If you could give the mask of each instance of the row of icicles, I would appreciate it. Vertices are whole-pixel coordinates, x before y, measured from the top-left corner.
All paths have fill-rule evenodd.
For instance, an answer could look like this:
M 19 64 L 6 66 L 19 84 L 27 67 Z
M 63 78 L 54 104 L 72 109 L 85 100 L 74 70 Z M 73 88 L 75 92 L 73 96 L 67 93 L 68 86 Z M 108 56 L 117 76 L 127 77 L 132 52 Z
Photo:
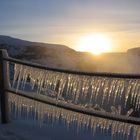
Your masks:
M 99 110 L 102 112 L 110 112 L 113 114 L 117 114 L 124 115 L 127 117 L 132 115 L 134 111 L 139 113 L 140 107 L 140 80 L 136 79 L 109 78 L 105 77 L 93 76 L 85 76 L 55 72 L 47 70 L 43 70 L 22 65 L 16 64 L 14 66 L 14 75 L 11 79 L 11 84 L 13 88 L 17 91 L 22 90 L 31 93 L 40 95 L 40 94 L 47 98 L 48 97 L 54 100 L 76 105 L 78 106 L 95 110 Z M 140 140 L 140 127 L 135 125 L 110 120 L 86 115 L 70 111 L 60 108 L 52 106 L 29 99 L 17 95 L 9 94 L 9 102 L 11 113 L 14 117 L 24 117 L 28 119 L 38 120 L 40 125 L 42 125 L 47 121 L 52 120 L 52 123 L 56 121 L 62 120 L 66 123 L 68 127 L 72 124 L 76 123 L 79 130 L 85 128 L 90 129 L 95 133 L 98 128 L 104 133 L 111 132 L 113 139 L 116 139 L 113 137 L 124 137 L 128 138 L 131 134 L 135 140 Z
M 129 116 L 130 115 L 135 111 L 139 114 L 140 106 L 140 80 L 138 79 L 129 79 L 115 78 L 111 78 L 95 76 L 85 76 L 56 72 L 34 68 L 27 66 L 16 64 L 15 63 L 14 70 L 14 76 L 12 86 L 17 89 L 16 90 L 16 91 L 21 90 L 26 90 L 26 86 L 30 84 L 31 90 L 31 91 L 51 97 L 54 99 L 64 101 L 68 103 L 70 103 L 82 106 L 82 107 L 89 108 L 97 110 L 115 113 Z
M 98 118 L 99 117 L 89 116 L 84 114 L 78 113 L 60 108 L 52 106 L 42 103 L 23 97 L 9 93 L 9 109 L 10 107 L 12 117 L 20 119 L 22 118 L 23 119 L 33 120 L 36 122 L 34 123 L 39 122 L 39 125 L 42 126 L 46 125 L 46 121 L 51 121 L 52 125 L 54 125 L 58 122 L 61 121 L 65 122 L 66 126 L 71 129 L 71 125 L 74 125 L 76 129 L 77 133 L 78 132 L 81 130 L 85 130 L 85 131 L 90 129 L 93 135 L 95 135 L 97 130 L 100 129 L 100 131 L 102 134 L 103 135 L 108 135 L 110 132 L 113 140 L 115 139 L 117 140 L 120 136 L 120 139 L 129 139 L 129 137 L 133 138 L 133 140 L 139 140 L 140 138 L 140 127 L 137 125 L 130 124 L 117 121 L 113 121 L 108 119 Z

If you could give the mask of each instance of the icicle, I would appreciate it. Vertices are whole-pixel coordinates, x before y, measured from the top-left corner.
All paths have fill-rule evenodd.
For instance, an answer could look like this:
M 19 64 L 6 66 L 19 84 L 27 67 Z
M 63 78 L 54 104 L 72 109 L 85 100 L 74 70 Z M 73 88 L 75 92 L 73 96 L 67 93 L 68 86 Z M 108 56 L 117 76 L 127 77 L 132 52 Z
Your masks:
M 109 80 L 103 79 L 103 81 L 102 85 L 104 89 L 103 92 L 102 105 L 104 104 L 105 99 L 107 96 L 107 95 L 109 88 L 107 88 L 109 83 Z
M 16 81 L 18 78 L 20 71 L 20 69 L 21 65 L 15 64 L 14 65 L 14 74 L 12 86 L 13 88 L 15 85 Z
M 134 101 L 135 102 L 136 97 L 135 99 L 137 92 L 137 88 L 138 88 L 137 84 L 139 83 L 136 82 L 131 84 L 134 86 L 132 86 L 131 97 L 131 101 L 132 105 Z
M 118 114 L 121 115 L 121 111 L 122 109 L 120 105 L 118 107 Z
M 113 114 L 118 114 L 118 112 L 117 108 L 116 108 L 113 106 L 111 106 L 112 115 Z
M 128 110 L 126 116 L 130 116 L 133 112 L 133 111 L 132 107 L 129 111 Z

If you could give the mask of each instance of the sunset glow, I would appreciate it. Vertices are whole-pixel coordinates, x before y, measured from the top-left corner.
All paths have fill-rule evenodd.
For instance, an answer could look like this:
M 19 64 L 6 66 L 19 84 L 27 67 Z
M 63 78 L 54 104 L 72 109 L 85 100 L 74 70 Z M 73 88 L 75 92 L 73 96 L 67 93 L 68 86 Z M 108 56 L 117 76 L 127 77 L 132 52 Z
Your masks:
M 103 52 L 111 51 L 116 52 L 125 52 L 129 49 L 135 47 L 140 46 L 140 17 L 139 19 L 140 11 L 140 0 L 135 1 L 131 0 L 126 1 L 118 0 L 114 1 L 108 0 L 109 1 L 91 0 L 79 0 L 59 0 L 62 2 L 58 2 L 58 0 L 25 0 L 21 1 L 17 0 L 13 1 L 5 0 L 1 0 L 0 7 L 0 20 L 1 18 L 0 27 L 0 34 L 20 38 L 26 40 L 57 44 L 62 44 L 72 48 L 72 49 L 80 51 L 89 51 L 95 54 L 99 54 Z M 102 36 L 105 36 L 102 34 L 108 34 L 109 36 L 101 38 L 99 40 L 93 42 L 94 39 L 90 39 L 94 33 L 98 33 Z M 112 41 L 111 45 L 106 45 L 110 43 Z M 101 43 L 105 41 L 107 43 Z M 113 49 L 111 48 L 113 44 Z M 83 37 L 81 36 L 86 35 Z M 98 47 L 97 49 L 96 44 Z
M 78 51 L 81 51 L 90 52 L 96 55 L 98 55 L 102 53 L 111 51 L 112 49 L 112 42 L 110 38 L 102 34 L 89 34 L 91 35 L 84 36 L 80 38 L 77 42 L 76 47 Z

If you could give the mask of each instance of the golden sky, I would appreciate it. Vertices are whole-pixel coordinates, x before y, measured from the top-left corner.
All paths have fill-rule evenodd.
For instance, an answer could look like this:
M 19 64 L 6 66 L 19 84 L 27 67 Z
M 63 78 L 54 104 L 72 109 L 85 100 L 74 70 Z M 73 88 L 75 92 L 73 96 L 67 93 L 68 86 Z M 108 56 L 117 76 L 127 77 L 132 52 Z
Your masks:
M 117 1 L 109 0 L 104 1 L 102 0 L 22 0 L 24 1 L 15 0 L 13 1 L 5 0 L 0 2 L 0 35 L 7 35 L 27 40 L 42 42 L 51 43 L 63 44 L 68 46 L 74 49 L 77 49 L 75 45 L 80 38 L 84 36 L 97 33 L 104 34 L 110 38 L 112 42 L 112 49 L 109 51 L 126 51 L 127 49 L 140 46 L 140 0 L 126 0 L 128 1 L 116 0 Z

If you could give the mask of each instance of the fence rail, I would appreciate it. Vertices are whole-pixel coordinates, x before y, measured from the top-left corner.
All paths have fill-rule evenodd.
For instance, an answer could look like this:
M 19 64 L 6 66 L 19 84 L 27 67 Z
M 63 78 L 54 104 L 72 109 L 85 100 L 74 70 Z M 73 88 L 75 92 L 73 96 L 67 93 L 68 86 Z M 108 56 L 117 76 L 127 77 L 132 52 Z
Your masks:
M 33 63 L 28 62 L 19 60 L 9 57 L 3 57 L 3 60 L 19 64 L 28 66 L 41 69 L 48 70 L 56 72 L 60 72 L 70 74 L 80 75 L 91 76 L 107 77 L 114 78 L 120 78 L 135 79 L 140 79 L 140 74 L 129 74 L 113 73 L 107 73 L 103 72 L 105 73 L 101 72 L 103 73 L 95 72 L 84 72 L 74 71 L 61 69 L 51 68 L 44 66 L 39 64 Z
M 16 92 L 14 88 L 13 90 L 9 85 L 8 76 L 7 62 L 11 62 L 15 63 L 32 67 L 51 71 L 64 73 L 71 74 L 81 75 L 92 76 L 108 77 L 115 78 L 121 78 L 136 79 L 140 79 L 140 75 L 128 74 L 124 74 L 106 73 L 94 73 L 80 72 L 65 70 L 50 68 L 37 64 L 27 62 L 8 57 L 6 50 L 0 50 L 0 85 L 1 105 L 2 119 L 2 123 L 6 123 L 9 121 L 8 110 L 7 106 L 8 106 L 7 96 L 7 92 L 13 93 L 14 94 L 18 94 L 19 96 L 23 96 L 27 98 L 31 99 L 47 104 L 69 110 L 81 113 L 88 115 L 94 116 L 117 121 L 124 122 L 137 125 L 140 125 L 140 120 L 139 118 L 131 117 L 126 117 L 122 115 L 114 115 L 110 113 L 107 113 L 96 111 L 85 109 L 81 109 L 81 108 L 74 105 L 72 106 L 67 105 L 69 104 L 59 102 L 57 101 L 50 100 L 49 98 L 44 100 L 43 98 L 41 99 L 37 97 L 39 96 L 34 96 L 24 93 L 21 91 Z

